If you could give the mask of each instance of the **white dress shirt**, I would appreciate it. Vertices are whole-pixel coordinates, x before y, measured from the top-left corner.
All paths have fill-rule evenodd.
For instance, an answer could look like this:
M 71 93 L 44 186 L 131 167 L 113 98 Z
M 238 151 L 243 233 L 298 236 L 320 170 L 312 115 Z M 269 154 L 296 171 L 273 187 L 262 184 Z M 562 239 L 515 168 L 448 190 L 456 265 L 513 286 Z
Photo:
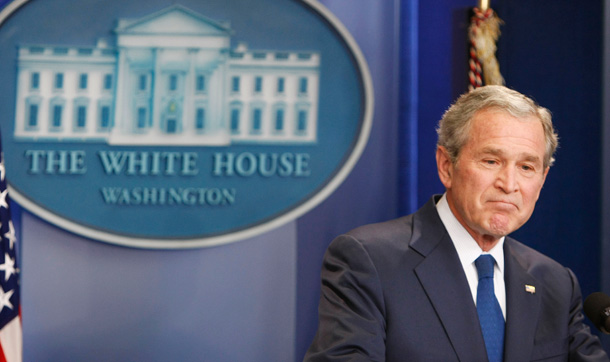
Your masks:
M 494 291 L 503 313 L 506 320 L 506 298 L 504 278 L 504 260 L 503 249 L 504 237 L 488 252 L 484 252 L 479 246 L 474 239 L 457 219 L 451 211 L 445 193 L 436 205 L 437 211 L 441 220 L 448 232 L 450 237 L 454 244 L 470 287 L 475 305 L 477 298 L 478 275 L 474 261 L 482 254 L 491 254 L 494 258 L 496 262 L 494 268 Z

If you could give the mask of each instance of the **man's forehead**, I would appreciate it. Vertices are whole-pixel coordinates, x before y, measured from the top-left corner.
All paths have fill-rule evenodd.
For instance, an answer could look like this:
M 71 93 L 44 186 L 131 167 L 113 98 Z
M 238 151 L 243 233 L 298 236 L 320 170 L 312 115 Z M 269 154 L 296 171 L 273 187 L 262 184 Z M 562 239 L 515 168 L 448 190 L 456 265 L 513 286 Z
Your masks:
M 475 137 L 487 137 L 488 135 L 504 137 L 505 136 L 521 136 L 525 133 L 529 136 L 537 135 L 544 144 L 545 133 L 541 119 L 534 115 L 522 116 L 517 117 L 506 111 L 490 108 L 478 112 L 472 120 L 468 132 L 468 138 Z

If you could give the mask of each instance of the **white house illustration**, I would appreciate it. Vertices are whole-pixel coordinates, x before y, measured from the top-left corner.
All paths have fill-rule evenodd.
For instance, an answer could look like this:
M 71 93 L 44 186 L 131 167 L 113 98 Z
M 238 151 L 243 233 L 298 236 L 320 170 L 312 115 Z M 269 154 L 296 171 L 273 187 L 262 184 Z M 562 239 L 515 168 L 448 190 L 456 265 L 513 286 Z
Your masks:
M 19 140 L 78 141 L 101 141 L 116 145 L 228 145 L 239 142 L 260 143 L 312 143 L 316 141 L 317 125 L 320 54 L 316 52 L 298 51 L 249 50 L 244 44 L 231 48 L 231 30 L 227 24 L 216 22 L 179 5 L 175 5 L 145 17 L 137 19 L 120 19 L 115 29 L 116 47 L 103 40 L 91 47 L 38 45 L 22 45 L 18 49 L 15 138 Z

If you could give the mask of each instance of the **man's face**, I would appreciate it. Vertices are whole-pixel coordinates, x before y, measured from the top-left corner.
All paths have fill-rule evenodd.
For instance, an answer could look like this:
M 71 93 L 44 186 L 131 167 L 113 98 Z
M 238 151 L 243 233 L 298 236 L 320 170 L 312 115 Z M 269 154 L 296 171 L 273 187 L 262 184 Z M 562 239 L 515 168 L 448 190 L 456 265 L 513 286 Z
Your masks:
M 480 244 L 484 241 L 495 243 L 499 238 L 512 232 L 524 224 L 531 216 L 548 171 L 543 165 L 545 153 L 545 140 L 543 127 L 536 117 L 519 119 L 499 110 L 490 109 L 477 112 L 473 119 L 468 140 L 460 152 L 455 166 L 450 160 L 447 151 L 441 146 L 437 151 L 437 164 L 440 178 L 447 190 L 447 198 L 452 211 L 459 221 Z

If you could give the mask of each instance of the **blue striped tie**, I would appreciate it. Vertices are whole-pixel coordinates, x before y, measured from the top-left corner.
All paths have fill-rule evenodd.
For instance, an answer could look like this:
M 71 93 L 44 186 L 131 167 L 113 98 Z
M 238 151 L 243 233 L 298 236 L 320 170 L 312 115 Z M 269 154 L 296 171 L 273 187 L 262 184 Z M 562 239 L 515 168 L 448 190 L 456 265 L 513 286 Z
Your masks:
M 480 256 L 475 262 L 479 278 L 477 293 L 477 310 L 487 352 L 488 358 L 490 362 L 501 362 L 503 359 L 504 335 L 504 327 L 505 323 L 501 309 L 494 292 L 494 284 L 493 280 L 495 259 L 490 254 L 485 254 Z

